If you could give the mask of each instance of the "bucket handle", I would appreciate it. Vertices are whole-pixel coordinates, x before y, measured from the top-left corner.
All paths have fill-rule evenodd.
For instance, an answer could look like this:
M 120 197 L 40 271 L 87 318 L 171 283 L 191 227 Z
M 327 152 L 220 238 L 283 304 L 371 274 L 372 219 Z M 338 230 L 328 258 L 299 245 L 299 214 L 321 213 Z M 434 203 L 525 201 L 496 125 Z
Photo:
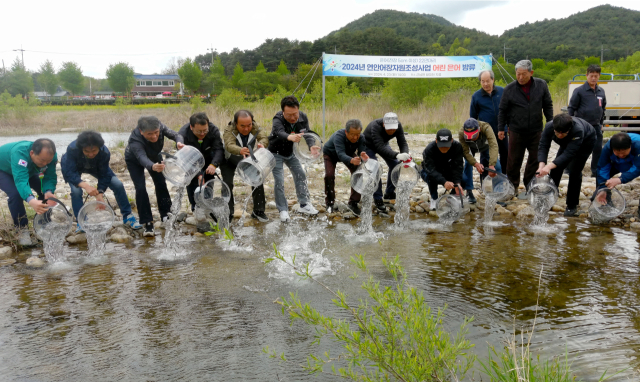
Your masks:
M 111 204 L 110 204 L 109 200 L 105 194 L 103 194 L 103 196 L 105 200 L 111 209 L 115 211 L 115 210 Z M 83 206 L 85 204 L 88 199 L 90 195 L 88 193 L 83 202 Z
M 68 216 L 72 216 L 72 215 L 69 211 L 64 203 L 58 199 L 54 197 L 50 197 L 43 200 L 43 204 L 46 204 L 47 201 L 53 201 L 61 205 L 64 209 Z
M 455 186 L 459 189 L 460 193 L 460 197 L 461 205 L 462 209 L 464 209 L 464 195 L 463 190 L 460 184 L 458 184 Z
M 254 155 L 253 146 L 256 140 L 257 136 L 251 139 L 251 141 L 249 141 L 247 145 L 250 152 L 250 156 L 253 162 L 257 163 L 258 161 Z
M 163 151 L 158 154 L 162 161 L 162 155 L 164 155 L 168 158 L 173 159 L 178 159 L 175 156 L 166 152 Z

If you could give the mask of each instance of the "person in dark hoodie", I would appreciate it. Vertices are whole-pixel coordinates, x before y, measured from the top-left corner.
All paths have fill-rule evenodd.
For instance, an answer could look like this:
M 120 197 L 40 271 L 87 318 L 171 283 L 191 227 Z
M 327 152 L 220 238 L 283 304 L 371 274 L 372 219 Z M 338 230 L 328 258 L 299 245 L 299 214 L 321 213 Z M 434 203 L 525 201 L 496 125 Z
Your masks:
M 318 211 L 313 206 L 310 201 L 306 181 L 306 175 L 299 161 L 293 152 L 293 144 L 303 138 L 304 133 L 311 132 L 308 119 L 305 113 L 299 111 L 299 102 L 295 96 L 286 96 L 281 101 L 281 111 L 277 112 L 273 119 L 272 130 L 270 135 L 268 148 L 274 155 L 276 164 L 273 170 L 275 202 L 280 214 L 280 221 L 285 222 L 290 220 L 287 201 L 284 190 L 284 164 L 288 166 L 292 174 L 299 204 L 298 212 L 307 215 L 317 215 Z M 314 147 L 314 141 L 308 143 L 311 150 L 319 150 L 319 147 Z
M 123 184 L 109 167 L 110 157 L 110 152 L 106 146 L 100 133 L 89 130 L 81 132 L 76 140 L 70 143 L 61 159 L 61 171 L 65 181 L 70 185 L 73 212 L 77 220 L 78 213 L 83 206 L 83 189 L 90 196 L 95 197 L 97 201 L 104 202 L 104 192 L 111 187 L 123 218 L 123 224 L 127 225 L 136 230 L 142 228 L 134 215 Z M 97 188 L 82 179 L 82 174 L 88 174 L 98 179 Z M 84 232 L 79 222 L 75 233 Z
M 438 185 L 442 185 L 448 191 L 454 190 L 457 195 L 461 192 L 462 173 L 464 168 L 463 151 L 462 145 L 453 139 L 451 131 L 447 129 L 442 129 L 437 132 L 435 141 L 428 144 L 423 152 L 423 160 L 422 164 L 421 177 L 428 185 L 431 198 L 430 209 L 435 210 L 438 197 Z
M 218 128 L 211 122 L 205 113 L 201 112 L 192 115 L 188 124 L 186 124 L 177 132 L 182 136 L 185 145 L 194 147 L 200 151 L 204 158 L 205 164 L 202 170 L 205 176 L 200 175 L 193 178 L 191 182 L 186 188 L 189 201 L 191 205 L 191 210 L 195 211 L 195 204 L 194 193 L 200 182 L 206 182 L 212 179 L 217 169 L 224 159 L 224 149 L 220 132 Z
M 349 170 L 353 174 L 362 161 L 367 161 L 369 157 L 366 152 L 366 142 L 365 137 L 362 133 L 362 124 L 360 120 L 356 119 L 352 119 L 346 122 L 345 128 L 337 131 L 333 134 L 323 147 L 324 160 L 325 166 L 325 192 L 326 212 L 331 213 L 335 212 L 334 206 L 335 198 L 335 170 L 338 162 L 342 162 Z M 359 216 L 361 211 L 358 204 L 362 196 L 352 188 L 348 206 L 355 215 Z
M 566 201 L 566 209 L 563 216 L 578 216 L 577 210 L 582 180 L 582 172 L 597 140 L 597 134 L 595 128 L 583 119 L 571 116 L 563 113 L 555 116 L 552 121 L 547 123 L 541 135 L 538 152 L 539 167 L 536 176 L 540 177 L 548 174 L 558 186 L 564 169 L 571 163 Z M 547 162 L 551 141 L 556 142 L 560 147 L 555 158 L 552 162 Z
M 398 116 L 394 113 L 390 112 L 385 114 L 383 118 L 377 119 L 369 123 L 364 132 L 367 148 L 367 155 L 372 159 L 377 160 L 376 154 L 379 154 L 386 163 L 388 167 L 388 172 L 386 188 L 383 198 L 382 187 L 382 180 L 379 181 L 378 187 L 373 196 L 375 205 L 380 213 L 387 213 L 383 200 L 395 200 L 395 187 L 392 182 L 390 174 L 399 162 L 411 159 L 409 152 L 409 147 L 404 136 L 404 132 L 401 124 L 398 120 Z M 396 137 L 400 152 L 395 152 L 390 146 L 388 142 Z
M 146 169 L 151 177 L 155 187 L 156 197 L 158 208 L 162 221 L 166 220 L 171 207 L 171 200 L 164 175 L 161 173 L 164 169 L 163 159 L 160 154 L 163 149 L 165 137 L 175 141 L 178 150 L 185 146 L 183 137 L 163 124 L 155 116 L 144 116 L 139 118 L 137 126 L 130 135 L 125 153 L 125 161 L 136 191 L 136 203 L 139 215 L 139 221 L 145 227 L 144 236 L 151 237 L 155 236 L 152 213 L 146 186 L 144 171 Z

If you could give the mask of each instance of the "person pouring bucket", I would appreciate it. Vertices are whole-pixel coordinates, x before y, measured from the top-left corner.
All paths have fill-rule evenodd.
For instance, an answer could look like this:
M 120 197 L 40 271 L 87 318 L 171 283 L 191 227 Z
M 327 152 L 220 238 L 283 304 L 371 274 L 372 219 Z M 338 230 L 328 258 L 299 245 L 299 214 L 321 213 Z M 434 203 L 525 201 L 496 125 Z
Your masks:
M 33 142 L 29 141 L 22 141 L 10 143 L 0 146 L 0 189 L 8 195 L 8 205 L 13 222 L 18 234 L 18 244 L 22 246 L 29 246 L 33 245 L 28 228 L 28 219 L 24 205 L 24 201 L 39 215 L 43 214 L 57 203 L 53 200 L 57 182 L 56 166 L 57 162 L 56 148 L 53 140 L 42 138 Z M 36 191 L 38 198 L 33 196 L 32 189 Z
M 478 121 L 473 118 L 469 118 L 464 123 L 463 127 L 459 133 L 459 138 L 463 151 L 465 162 L 462 178 L 462 185 L 466 192 L 470 204 L 474 204 L 477 202 L 473 192 L 474 187 L 473 178 L 473 167 L 480 173 L 481 184 L 487 174 L 486 168 L 494 171 L 489 172 L 490 176 L 495 176 L 495 171 L 501 172 L 501 165 L 498 160 L 499 150 L 498 141 L 491 126 L 487 122 Z M 479 152 L 480 154 L 480 162 L 476 161 L 474 155 Z M 500 202 L 501 205 L 505 203 Z
M 461 191 L 460 185 L 462 181 L 462 176 L 464 164 L 462 145 L 453 139 L 451 131 L 447 129 L 440 129 L 436 135 L 436 140 L 428 144 L 423 152 L 423 160 L 422 164 L 421 177 L 428 185 L 431 199 L 430 204 L 430 208 L 432 211 L 436 209 L 436 202 L 438 198 L 438 185 L 443 186 L 448 191 L 455 190 L 454 193 L 459 194 Z
M 366 152 L 370 159 L 377 160 L 378 153 L 386 163 L 388 167 L 388 174 L 390 174 L 399 162 L 411 159 L 409 152 L 409 147 L 405 138 L 401 122 L 399 122 L 397 114 L 390 112 L 383 117 L 370 122 L 364 131 L 365 142 L 367 147 Z M 388 175 L 384 197 L 382 191 L 382 181 L 380 180 L 373 196 L 376 207 L 379 213 L 386 214 L 387 210 L 383 200 L 391 201 L 396 199 L 395 187 Z M 400 152 L 396 152 L 390 147 L 389 141 L 396 137 Z

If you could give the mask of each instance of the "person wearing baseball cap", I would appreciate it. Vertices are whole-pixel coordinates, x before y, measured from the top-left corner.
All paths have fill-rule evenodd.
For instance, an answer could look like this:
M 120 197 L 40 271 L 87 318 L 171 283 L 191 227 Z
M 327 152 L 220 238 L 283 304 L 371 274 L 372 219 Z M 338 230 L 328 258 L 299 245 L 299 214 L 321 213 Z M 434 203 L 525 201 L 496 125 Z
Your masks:
M 386 163 L 388 167 L 388 174 L 391 174 L 391 172 L 400 161 L 406 161 L 411 159 L 409 152 L 409 147 L 405 138 L 401 122 L 399 122 L 397 114 L 390 112 L 385 114 L 383 118 L 377 119 L 369 123 L 364 132 L 367 147 L 366 152 L 371 159 L 377 160 L 378 153 Z M 386 214 L 387 210 L 383 200 L 393 200 L 396 198 L 395 189 L 390 176 L 388 176 L 386 188 L 383 198 L 382 187 L 382 182 L 379 181 L 378 187 L 374 194 L 374 202 L 379 213 Z M 400 152 L 396 152 L 390 147 L 389 141 L 396 138 Z
M 501 172 L 501 166 L 498 160 L 499 148 L 497 139 L 490 124 L 469 117 L 464 123 L 462 128 L 459 132 L 459 139 L 462 146 L 465 162 L 462 178 L 462 186 L 466 191 L 469 203 L 474 204 L 476 200 L 473 194 L 474 185 L 473 182 L 473 166 L 480 174 L 480 183 L 487 174 L 484 167 Z M 474 155 L 479 152 L 480 154 L 480 162 L 476 161 Z
M 422 164 L 421 177 L 428 185 L 431 198 L 430 209 L 435 211 L 436 203 L 438 196 L 438 185 L 442 185 L 447 190 L 455 190 L 454 193 L 459 193 L 457 185 L 461 184 L 462 180 L 462 174 L 464 165 L 462 145 L 453 139 L 451 131 L 447 129 L 440 129 L 436 135 L 436 140 L 428 144 L 423 152 L 423 160 Z

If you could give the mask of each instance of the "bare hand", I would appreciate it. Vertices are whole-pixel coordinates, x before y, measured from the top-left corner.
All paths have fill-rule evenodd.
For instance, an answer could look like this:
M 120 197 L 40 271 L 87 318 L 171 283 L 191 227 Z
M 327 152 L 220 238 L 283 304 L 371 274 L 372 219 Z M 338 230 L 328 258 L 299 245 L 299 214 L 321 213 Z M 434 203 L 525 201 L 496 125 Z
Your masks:
M 98 194 L 97 196 L 96 194 L 96 200 L 100 202 L 105 202 L 103 194 L 99 193 Z
M 95 188 L 89 185 L 88 185 L 84 187 L 85 191 L 91 196 L 96 197 L 98 194 L 98 190 Z
M 361 152 L 360 156 L 362 159 L 362 160 L 366 161 L 370 159 L 370 158 L 366 152 Z
M 157 163 L 152 166 L 152 170 L 157 172 L 161 172 L 163 171 L 165 166 L 164 163 Z
M 206 174 L 211 175 L 215 174 L 216 170 L 216 167 L 212 165 L 209 165 L 206 170 Z
M 542 161 L 540 164 L 539 162 L 539 167 L 537 172 L 536 177 L 541 177 L 546 175 L 550 172 L 547 170 L 545 170 L 546 168 L 545 164 Z
M 299 142 L 301 139 L 303 134 L 301 133 L 297 134 L 290 134 L 287 139 L 290 141 L 295 142 Z
M 605 192 L 599 192 L 596 199 L 601 205 L 605 205 L 607 204 L 607 200 L 606 199 L 607 193 Z
M 52 200 L 47 200 L 47 202 L 46 202 L 49 207 L 53 207 L 57 205 L 57 202 L 56 202 Z M 50 192 L 48 192 L 44 194 L 45 199 L 55 198 L 55 196 Z
M 495 166 L 489 166 L 488 168 L 494 171 L 490 172 L 489 171 L 489 176 L 492 178 L 497 176 L 496 169 L 495 171 Z
M 455 186 L 453 182 L 448 181 L 446 182 L 445 182 L 444 186 L 446 190 L 450 190 L 454 188 Z
M 263 145 L 260 143 L 258 143 L 257 146 L 259 148 L 265 148 L 264 145 Z
M 312 156 L 315 157 L 319 156 L 320 147 L 316 146 L 311 146 L 310 149 Z
M 476 162 L 474 165 L 474 166 L 477 170 L 478 172 L 482 174 L 484 171 L 484 166 L 480 163 Z
M 183 143 L 179 142 L 177 142 L 177 148 L 178 150 L 182 149 L 185 145 Z
M 605 184 L 607 188 L 612 189 L 623 182 L 621 180 L 620 178 L 612 178 L 608 180 L 607 180 Z
M 350 163 L 355 165 L 357 166 L 361 164 L 361 159 L 359 157 L 355 157 L 350 160 Z
M 50 207 L 46 204 L 39 200 L 34 198 L 29 203 L 30 206 L 34 209 L 37 214 L 42 214 L 46 212 L 49 208 Z
M 245 158 L 250 155 L 250 151 L 249 148 L 245 147 L 243 147 L 242 149 L 241 147 L 240 154 L 244 156 Z
M 499 131 L 498 134 L 498 139 L 503 140 L 505 137 L 505 135 L 504 131 Z

